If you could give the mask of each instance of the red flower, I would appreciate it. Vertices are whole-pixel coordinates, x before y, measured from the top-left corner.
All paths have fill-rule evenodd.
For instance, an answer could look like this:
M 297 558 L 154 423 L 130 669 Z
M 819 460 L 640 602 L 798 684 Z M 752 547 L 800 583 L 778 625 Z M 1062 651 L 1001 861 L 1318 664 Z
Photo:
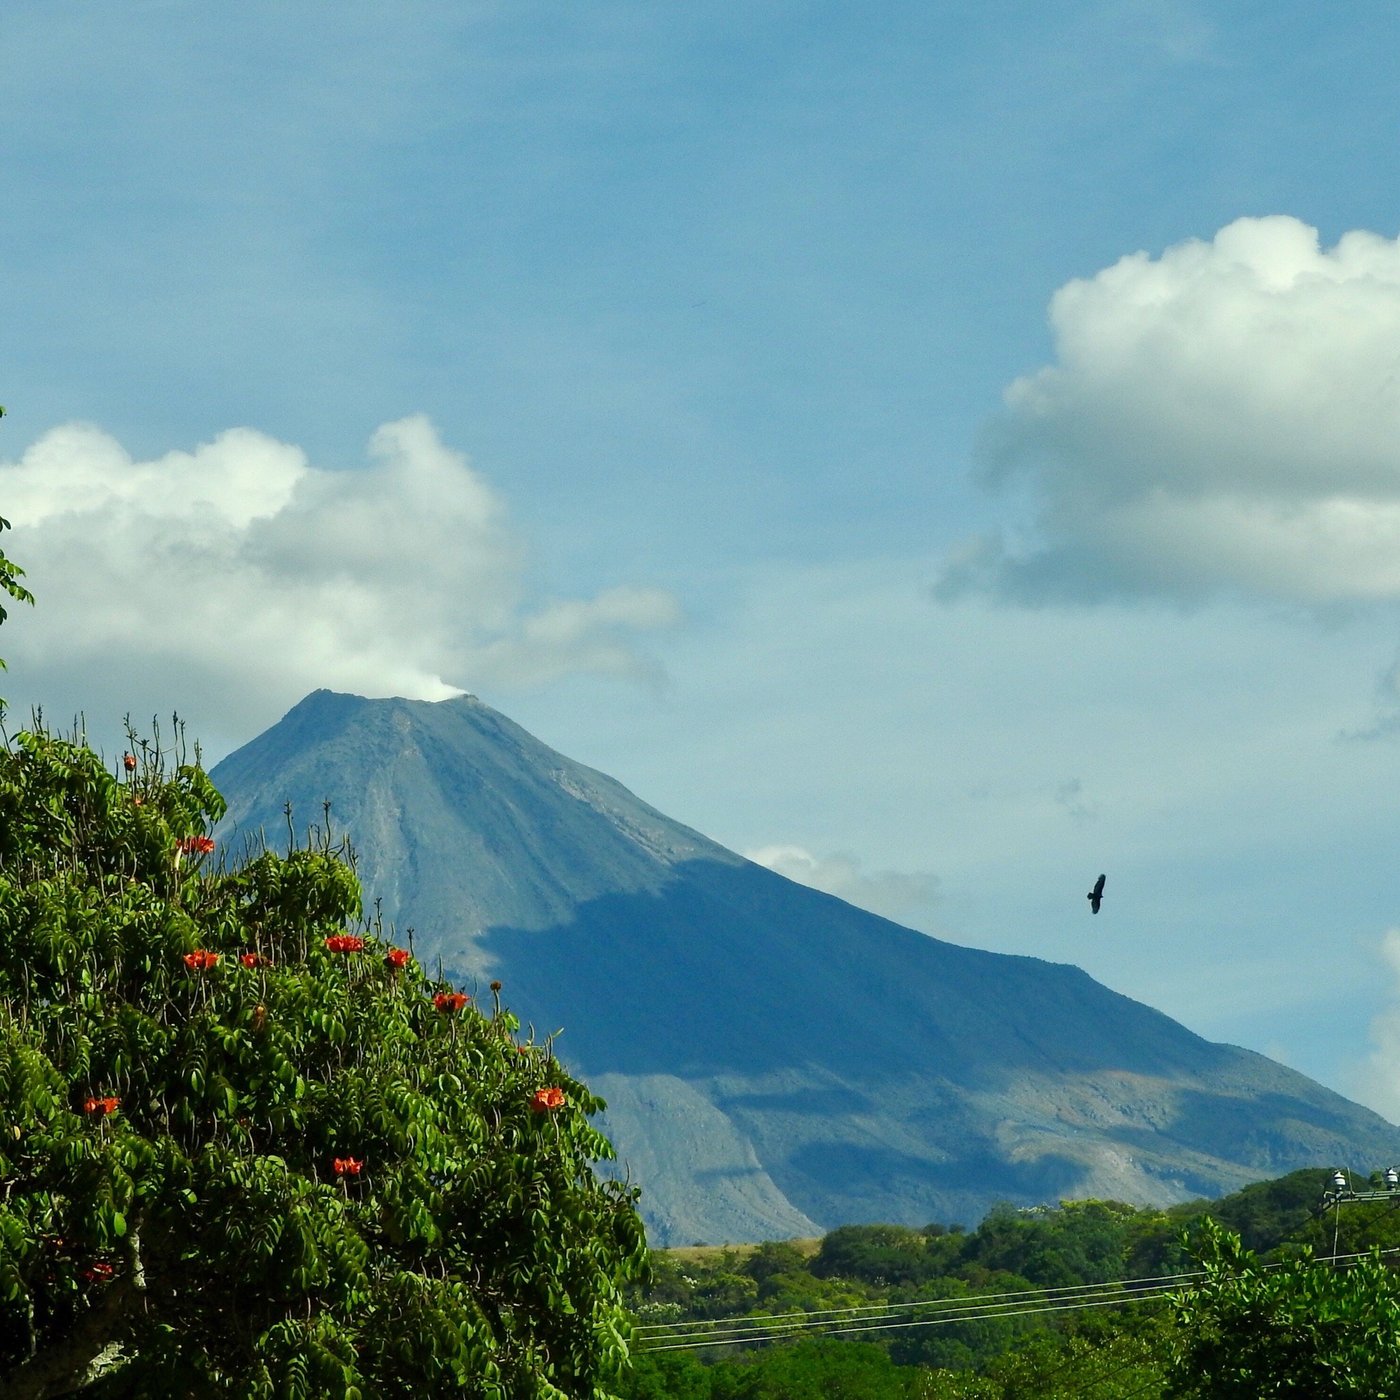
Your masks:
M 185 853 L 206 854 L 213 851 L 216 845 L 212 838 L 202 835 L 193 835 L 181 838 L 178 843 L 179 849 Z
M 531 1098 L 530 1107 L 535 1113 L 542 1113 L 554 1110 L 564 1105 L 567 1098 L 559 1087 L 548 1087 L 537 1090 Z
M 351 1157 L 333 1159 L 333 1168 L 336 1175 L 342 1177 L 347 1176 L 357 1176 L 361 1174 L 363 1164 L 362 1160 Z
M 184 955 L 183 959 L 187 967 L 194 971 L 203 971 L 214 967 L 219 961 L 219 954 L 211 951 L 199 949 Z
M 459 992 L 452 993 L 439 993 L 434 996 L 433 1003 L 438 1011 L 445 1014 L 451 1014 L 461 1010 L 471 998 Z
M 84 1103 L 85 1112 L 99 1116 L 104 1117 L 116 1110 L 120 1101 L 117 1096 L 91 1096 Z
M 265 964 L 269 961 L 262 955 L 255 952 L 245 952 L 240 955 L 240 961 L 243 966 L 251 969 Z
M 364 947 L 364 939 L 354 935 L 341 934 L 328 937 L 324 940 L 325 946 L 329 951 L 337 953 L 344 953 L 361 951 Z
M 129 773 L 135 770 L 137 766 L 137 762 L 134 756 L 129 752 L 123 754 L 123 763 L 125 771 Z
M 402 969 L 410 961 L 412 956 L 408 950 L 400 948 L 390 948 L 386 953 L 386 962 L 394 969 Z
M 103 1261 L 95 1261 L 82 1270 L 82 1275 L 88 1282 L 108 1282 L 113 1278 L 115 1270 L 111 1264 Z

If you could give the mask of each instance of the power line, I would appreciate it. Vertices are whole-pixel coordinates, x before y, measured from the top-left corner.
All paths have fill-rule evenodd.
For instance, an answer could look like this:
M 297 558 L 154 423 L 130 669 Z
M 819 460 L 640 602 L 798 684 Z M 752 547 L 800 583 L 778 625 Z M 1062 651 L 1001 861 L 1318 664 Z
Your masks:
M 651 1342 L 637 1348 L 638 1352 L 680 1349 L 695 1349 L 787 1339 L 812 1330 L 821 1335 L 850 1335 L 868 1331 L 897 1330 L 1079 1310 L 1095 1307 L 1117 1306 L 1136 1301 L 1147 1301 L 1168 1296 L 1175 1290 L 1164 1288 L 1132 1296 L 1086 1298 L 1017 1309 L 990 1310 L 890 1321 L 880 1319 L 844 1325 L 838 1323 L 790 1324 L 780 1329 L 761 1329 L 751 1333 L 738 1332 L 700 1340 L 693 1337 L 678 1341 L 666 1340 Z
M 1202 1270 L 1165 1275 L 1048 1287 L 999 1291 L 955 1297 L 881 1303 L 763 1315 L 759 1318 L 743 1319 L 745 1323 L 774 1322 L 786 1319 L 811 1320 L 820 1317 L 844 1317 L 873 1312 L 883 1313 L 941 1305 L 956 1306 L 974 1306 L 984 1301 L 1004 1299 L 1009 1296 L 1026 1298 L 1035 1295 L 1050 1297 L 1093 1290 L 1155 1284 L 1201 1276 Z M 634 1330 L 638 1333 L 653 1331 L 672 1333 L 684 1328 L 700 1329 L 740 1321 L 735 1319 L 698 1319 L 671 1323 L 641 1324 Z
M 835 1335 L 989 1320 L 1102 1306 L 1115 1306 L 1163 1297 L 1177 1290 L 1178 1284 L 1166 1282 L 1129 1291 L 1117 1283 L 1082 1287 L 1070 1296 L 1050 1297 L 1047 1290 L 1021 1290 L 1001 1295 L 992 1294 L 962 1299 L 937 1299 L 914 1303 L 890 1305 L 875 1316 L 861 1315 L 869 1311 L 853 1309 L 839 1315 L 812 1317 L 789 1314 L 774 1326 L 764 1318 L 721 1321 L 709 1335 L 676 1332 L 639 1338 L 638 1351 L 708 1347 L 770 1341 L 813 1331 Z M 893 1309 L 934 1311 L 931 1317 L 898 1317 Z M 785 1320 L 801 1316 L 805 1320 Z
M 637 1328 L 638 1352 L 746 1345 L 790 1338 L 809 1331 L 824 1335 L 848 1335 L 865 1331 L 892 1330 L 1033 1315 L 1158 1300 L 1177 1291 L 1187 1281 L 1204 1277 L 1204 1270 L 1050 1288 L 1024 1289 L 947 1299 L 933 1299 L 789 1313 L 739 1319 L 705 1319 L 665 1324 L 644 1324 Z M 1331 1258 L 1325 1262 L 1345 1266 L 1370 1256 L 1370 1250 Z M 933 1310 L 936 1316 L 900 1318 L 896 1314 L 916 1310 Z M 1265 1269 L 1281 1268 L 1286 1260 L 1263 1265 Z M 1400 1254 L 1400 1249 L 1387 1249 L 1381 1255 Z
M 1163 1378 L 1159 1376 L 1150 1376 L 1141 1385 L 1120 1398 L 1123 1400 L 1130 1400 L 1152 1387 L 1160 1387 L 1163 1382 Z M 1133 1363 L 1128 1363 L 1109 1372 L 1104 1373 L 1092 1379 L 1089 1383 L 1090 1387 L 1096 1389 L 1100 1384 L 1111 1380 L 1127 1371 Z M 1078 1396 L 1086 1395 L 1087 1391 L 1080 1389 L 1073 1393 Z

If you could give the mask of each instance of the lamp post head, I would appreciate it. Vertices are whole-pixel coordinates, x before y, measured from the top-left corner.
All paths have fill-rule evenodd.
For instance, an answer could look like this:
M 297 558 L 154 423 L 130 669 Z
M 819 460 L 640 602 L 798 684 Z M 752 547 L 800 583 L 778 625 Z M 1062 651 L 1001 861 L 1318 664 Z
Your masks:
M 1400 1188 L 1400 1168 L 1393 1166 L 1386 1170 L 1384 1176 L 1386 1189 L 1392 1191 Z
M 1339 1169 L 1334 1171 L 1331 1180 L 1331 1184 L 1334 1191 L 1339 1192 L 1347 1190 L 1348 1183 L 1344 1173 Z

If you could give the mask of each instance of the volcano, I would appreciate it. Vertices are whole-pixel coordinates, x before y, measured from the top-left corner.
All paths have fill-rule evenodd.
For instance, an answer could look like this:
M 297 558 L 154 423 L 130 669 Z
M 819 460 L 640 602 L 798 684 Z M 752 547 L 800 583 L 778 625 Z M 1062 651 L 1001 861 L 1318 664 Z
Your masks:
M 1400 1129 L 1302 1075 L 1249 1050 L 1207 1041 L 1155 1010 L 1111 991 L 1074 966 L 962 947 L 900 926 L 754 864 L 653 809 L 611 778 L 564 757 L 471 695 L 438 702 L 364 698 L 320 690 L 212 770 L 230 808 L 218 834 L 235 852 L 248 835 L 286 844 L 288 803 L 296 829 L 328 821 L 351 840 L 366 897 L 403 938 L 410 927 L 419 959 L 472 992 L 499 978 L 505 1003 L 540 1036 L 557 1033 L 556 1052 L 609 1103 L 602 1123 L 634 1183 L 654 1246 L 808 1236 L 856 1221 L 975 1223 L 998 1200 L 1026 1205 L 1091 1196 L 1148 1204 L 1220 1194 L 1303 1166 L 1400 1158 Z

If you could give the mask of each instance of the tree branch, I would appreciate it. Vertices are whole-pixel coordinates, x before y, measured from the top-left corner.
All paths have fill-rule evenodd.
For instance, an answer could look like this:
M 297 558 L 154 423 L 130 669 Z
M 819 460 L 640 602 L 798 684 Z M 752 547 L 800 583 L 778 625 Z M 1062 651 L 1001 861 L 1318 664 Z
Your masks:
M 122 1352 L 124 1324 L 140 1303 L 146 1284 L 140 1249 L 139 1224 L 133 1223 L 126 1238 L 127 1274 L 112 1281 L 92 1307 L 63 1338 L 37 1351 L 31 1358 L 0 1379 L 0 1400 L 53 1400 L 77 1392 L 123 1361 Z

